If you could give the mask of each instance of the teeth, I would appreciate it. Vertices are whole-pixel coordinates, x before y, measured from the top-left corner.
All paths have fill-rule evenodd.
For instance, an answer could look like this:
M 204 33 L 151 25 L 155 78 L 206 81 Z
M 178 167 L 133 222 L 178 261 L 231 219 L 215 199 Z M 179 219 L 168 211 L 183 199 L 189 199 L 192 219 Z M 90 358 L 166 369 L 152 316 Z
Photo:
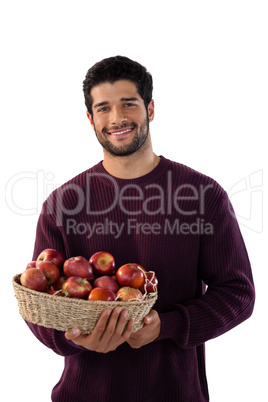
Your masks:
M 118 135 L 126 133 L 132 131 L 132 129 L 128 129 L 126 130 L 121 131 L 117 132 L 115 132 L 109 133 L 113 135 Z

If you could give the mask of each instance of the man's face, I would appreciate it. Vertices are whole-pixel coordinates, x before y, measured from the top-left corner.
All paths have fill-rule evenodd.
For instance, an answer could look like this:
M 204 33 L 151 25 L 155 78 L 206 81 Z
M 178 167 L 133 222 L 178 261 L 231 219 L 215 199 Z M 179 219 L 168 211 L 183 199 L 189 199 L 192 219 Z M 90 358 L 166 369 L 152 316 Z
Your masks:
M 103 83 L 92 88 L 91 93 L 93 101 L 92 105 L 93 119 L 87 111 L 87 115 L 96 134 L 98 140 L 105 150 L 115 156 L 126 156 L 132 154 L 141 148 L 146 142 L 149 132 L 149 122 L 153 120 L 154 114 L 154 104 L 152 99 L 146 111 L 143 100 L 137 91 L 136 85 L 132 82 L 127 80 L 118 80 L 112 84 L 107 82 Z

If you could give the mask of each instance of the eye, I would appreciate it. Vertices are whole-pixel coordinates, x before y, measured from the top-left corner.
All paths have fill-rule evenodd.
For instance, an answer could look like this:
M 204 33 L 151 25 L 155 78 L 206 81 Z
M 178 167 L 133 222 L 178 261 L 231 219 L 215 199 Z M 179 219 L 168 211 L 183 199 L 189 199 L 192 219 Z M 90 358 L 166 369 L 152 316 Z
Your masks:
M 105 112 L 109 110 L 110 109 L 106 106 L 104 107 L 103 107 L 97 110 L 97 112 Z
M 137 105 L 134 103 L 128 103 L 130 102 L 126 103 L 123 105 L 126 107 L 134 107 Z

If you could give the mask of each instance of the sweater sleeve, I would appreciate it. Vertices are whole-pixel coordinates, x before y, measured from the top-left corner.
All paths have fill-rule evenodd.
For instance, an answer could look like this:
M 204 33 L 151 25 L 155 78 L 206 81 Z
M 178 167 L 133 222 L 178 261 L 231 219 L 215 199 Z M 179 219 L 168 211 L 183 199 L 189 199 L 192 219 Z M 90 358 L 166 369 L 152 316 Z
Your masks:
M 173 311 L 160 314 L 161 324 L 161 333 L 157 340 L 166 339 L 172 339 L 179 347 L 186 348 L 197 346 L 228 331 L 250 317 L 254 308 L 255 292 L 250 263 L 243 239 L 232 207 L 225 191 L 221 203 L 213 222 L 214 234 L 201 236 L 199 258 L 199 273 L 202 280 L 207 286 L 206 292 L 196 299 L 189 300 L 182 304 L 175 305 Z
M 61 232 L 60 227 L 56 226 L 51 215 L 47 213 L 47 206 L 45 202 L 37 224 L 36 237 L 34 251 L 32 260 L 36 260 L 41 251 L 47 248 L 54 248 L 61 252 L 64 255 L 66 255 L 66 249 L 63 235 Z M 85 350 L 65 338 L 64 332 L 36 325 L 29 322 L 26 322 L 28 326 L 38 340 L 58 354 L 62 356 L 73 355 Z

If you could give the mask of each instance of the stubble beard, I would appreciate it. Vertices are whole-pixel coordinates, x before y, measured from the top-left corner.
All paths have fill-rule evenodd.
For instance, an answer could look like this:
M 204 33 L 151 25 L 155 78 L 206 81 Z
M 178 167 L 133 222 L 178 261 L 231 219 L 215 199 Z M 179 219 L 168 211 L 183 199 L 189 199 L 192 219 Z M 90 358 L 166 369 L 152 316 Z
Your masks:
M 128 156 L 136 152 L 144 146 L 148 137 L 149 131 L 149 120 L 148 115 L 141 124 L 139 128 L 135 121 L 130 124 L 125 124 L 115 128 L 119 130 L 128 127 L 133 127 L 136 132 L 133 139 L 132 139 L 131 143 L 125 145 L 119 146 L 115 146 L 109 139 L 109 135 L 106 128 L 103 129 L 101 133 L 96 130 L 95 123 L 94 125 L 95 133 L 97 138 L 99 142 L 105 150 L 114 156 Z

